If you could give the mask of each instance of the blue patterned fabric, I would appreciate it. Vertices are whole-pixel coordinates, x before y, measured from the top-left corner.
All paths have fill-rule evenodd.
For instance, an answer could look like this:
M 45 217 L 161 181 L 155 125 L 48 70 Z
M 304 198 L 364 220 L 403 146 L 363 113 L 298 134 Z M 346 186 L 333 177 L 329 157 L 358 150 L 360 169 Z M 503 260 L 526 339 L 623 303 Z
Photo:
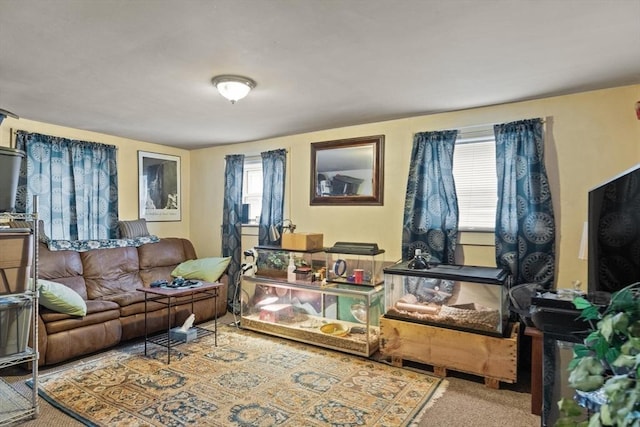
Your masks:
M 154 235 L 148 235 L 148 236 L 126 239 L 111 239 L 89 240 L 48 240 L 48 246 L 49 250 L 54 251 L 70 250 L 72 251 L 83 252 L 96 249 L 100 249 L 124 247 L 138 247 L 150 243 L 156 243 L 160 241 L 160 238 Z
M 281 238 L 275 242 L 269 240 L 269 229 L 271 225 L 277 225 L 283 222 L 284 199 L 286 168 L 286 149 L 279 149 L 261 153 L 262 158 L 263 180 L 262 208 L 259 226 L 259 245 L 280 245 Z
M 455 263 L 455 248 L 457 243 L 458 225 L 458 204 L 452 169 L 454 148 L 457 134 L 456 130 L 435 132 L 424 132 L 415 134 L 413 145 L 405 200 L 402 243 L 402 256 L 404 261 L 413 258 L 415 249 L 421 249 L 430 262 L 449 264 Z
M 117 152 L 115 146 L 67 139 L 22 131 L 17 131 L 16 147 L 26 152 L 26 158 L 21 167 L 16 208 L 23 212 L 33 212 L 32 202 L 34 194 L 38 196 L 39 204 L 39 218 L 44 221 L 46 234 L 53 239 L 84 240 L 89 239 L 108 239 L 117 237 L 118 209 L 117 168 Z
M 524 283 L 537 283 L 547 288 L 553 287 L 555 264 L 555 223 L 550 188 L 544 163 L 543 123 L 541 119 L 533 119 L 503 124 L 495 125 L 498 189 L 498 201 L 496 217 L 496 264 L 511 272 L 514 279 L 513 285 Z
M 228 292 L 227 300 L 230 311 L 239 312 L 239 305 L 237 288 L 239 284 L 239 277 L 241 262 L 241 242 L 242 220 L 242 197 L 244 162 L 244 155 L 226 155 L 224 196 L 222 234 L 222 255 L 231 259 L 228 269 L 228 274 L 231 279 L 228 284 Z

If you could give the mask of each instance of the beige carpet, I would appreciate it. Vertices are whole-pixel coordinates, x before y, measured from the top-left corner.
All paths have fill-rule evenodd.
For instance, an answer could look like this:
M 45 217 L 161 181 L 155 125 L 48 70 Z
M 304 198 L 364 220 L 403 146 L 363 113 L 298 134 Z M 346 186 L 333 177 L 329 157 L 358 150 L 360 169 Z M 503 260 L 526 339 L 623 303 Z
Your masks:
M 516 384 L 501 384 L 501 389 L 496 390 L 485 387 L 482 378 L 449 372 L 450 376 L 445 379 L 438 390 L 447 389 L 438 399 L 432 398 L 428 405 L 428 409 L 418 424 L 419 427 L 459 426 L 532 427 L 540 425 L 540 417 L 530 414 L 530 395 L 528 391 L 528 368 L 519 374 L 520 381 Z M 77 427 L 83 425 L 41 399 L 39 417 L 21 424 L 25 427 L 57 426 L 64 427 Z M 23 371 L 10 373 L 5 370 L 2 374 L 8 382 L 12 380 L 27 394 L 29 390 L 23 380 L 29 376 Z M 77 365 L 80 361 L 74 361 L 63 366 L 41 369 L 42 375 Z M 222 325 L 234 319 L 230 314 L 221 319 Z M 417 366 L 429 374 L 430 366 Z M 82 360 L 82 362 L 99 358 L 101 354 Z

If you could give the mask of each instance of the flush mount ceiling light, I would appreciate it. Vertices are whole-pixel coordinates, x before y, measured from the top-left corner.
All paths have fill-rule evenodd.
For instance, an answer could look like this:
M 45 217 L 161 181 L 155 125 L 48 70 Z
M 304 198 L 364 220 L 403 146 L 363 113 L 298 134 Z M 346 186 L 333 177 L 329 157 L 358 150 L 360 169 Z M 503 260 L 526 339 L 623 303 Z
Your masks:
M 246 77 L 233 75 L 221 75 L 213 78 L 212 81 L 213 86 L 216 87 L 220 94 L 229 100 L 233 104 L 237 101 L 243 98 L 256 86 L 256 82 Z

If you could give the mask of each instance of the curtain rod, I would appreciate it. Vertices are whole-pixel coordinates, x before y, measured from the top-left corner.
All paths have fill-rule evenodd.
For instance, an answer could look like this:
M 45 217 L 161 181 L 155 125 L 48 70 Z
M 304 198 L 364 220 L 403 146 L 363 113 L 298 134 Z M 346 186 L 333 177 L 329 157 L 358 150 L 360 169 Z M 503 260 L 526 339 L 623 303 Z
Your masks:
M 533 120 L 531 119 L 520 119 L 518 120 L 514 120 L 507 122 L 497 122 L 466 126 L 460 127 L 458 127 L 454 130 L 462 131 L 467 129 L 482 128 L 487 128 L 492 127 L 499 124 L 509 123 L 514 122 L 526 120 Z M 542 119 L 542 123 L 544 124 L 546 123 L 546 119 Z
M 11 128 L 10 131 L 12 136 L 14 140 L 14 144 L 18 144 L 15 140 L 15 135 L 16 137 L 18 132 L 24 132 L 30 134 L 37 134 L 53 138 L 58 138 L 66 140 L 73 142 L 93 144 L 115 149 L 115 150 L 119 150 L 119 147 L 114 144 L 105 143 L 103 142 L 89 141 L 81 140 L 64 136 L 59 136 L 44 134 L 39 132 L 35 132 L 19 129 L 15 129 Z

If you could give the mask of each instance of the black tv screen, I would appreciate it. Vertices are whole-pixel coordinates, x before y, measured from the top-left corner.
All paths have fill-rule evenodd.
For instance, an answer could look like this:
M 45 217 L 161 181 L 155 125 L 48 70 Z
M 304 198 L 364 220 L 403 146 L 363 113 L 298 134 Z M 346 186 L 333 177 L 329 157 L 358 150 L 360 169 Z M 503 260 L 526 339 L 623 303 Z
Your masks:
M 592 293 L 597 291 L 612 293 L 634 283 L 640 282 L 640 163 L 634 167 L 613 178 L 591 190 L 588 195 L 588 291 Z

